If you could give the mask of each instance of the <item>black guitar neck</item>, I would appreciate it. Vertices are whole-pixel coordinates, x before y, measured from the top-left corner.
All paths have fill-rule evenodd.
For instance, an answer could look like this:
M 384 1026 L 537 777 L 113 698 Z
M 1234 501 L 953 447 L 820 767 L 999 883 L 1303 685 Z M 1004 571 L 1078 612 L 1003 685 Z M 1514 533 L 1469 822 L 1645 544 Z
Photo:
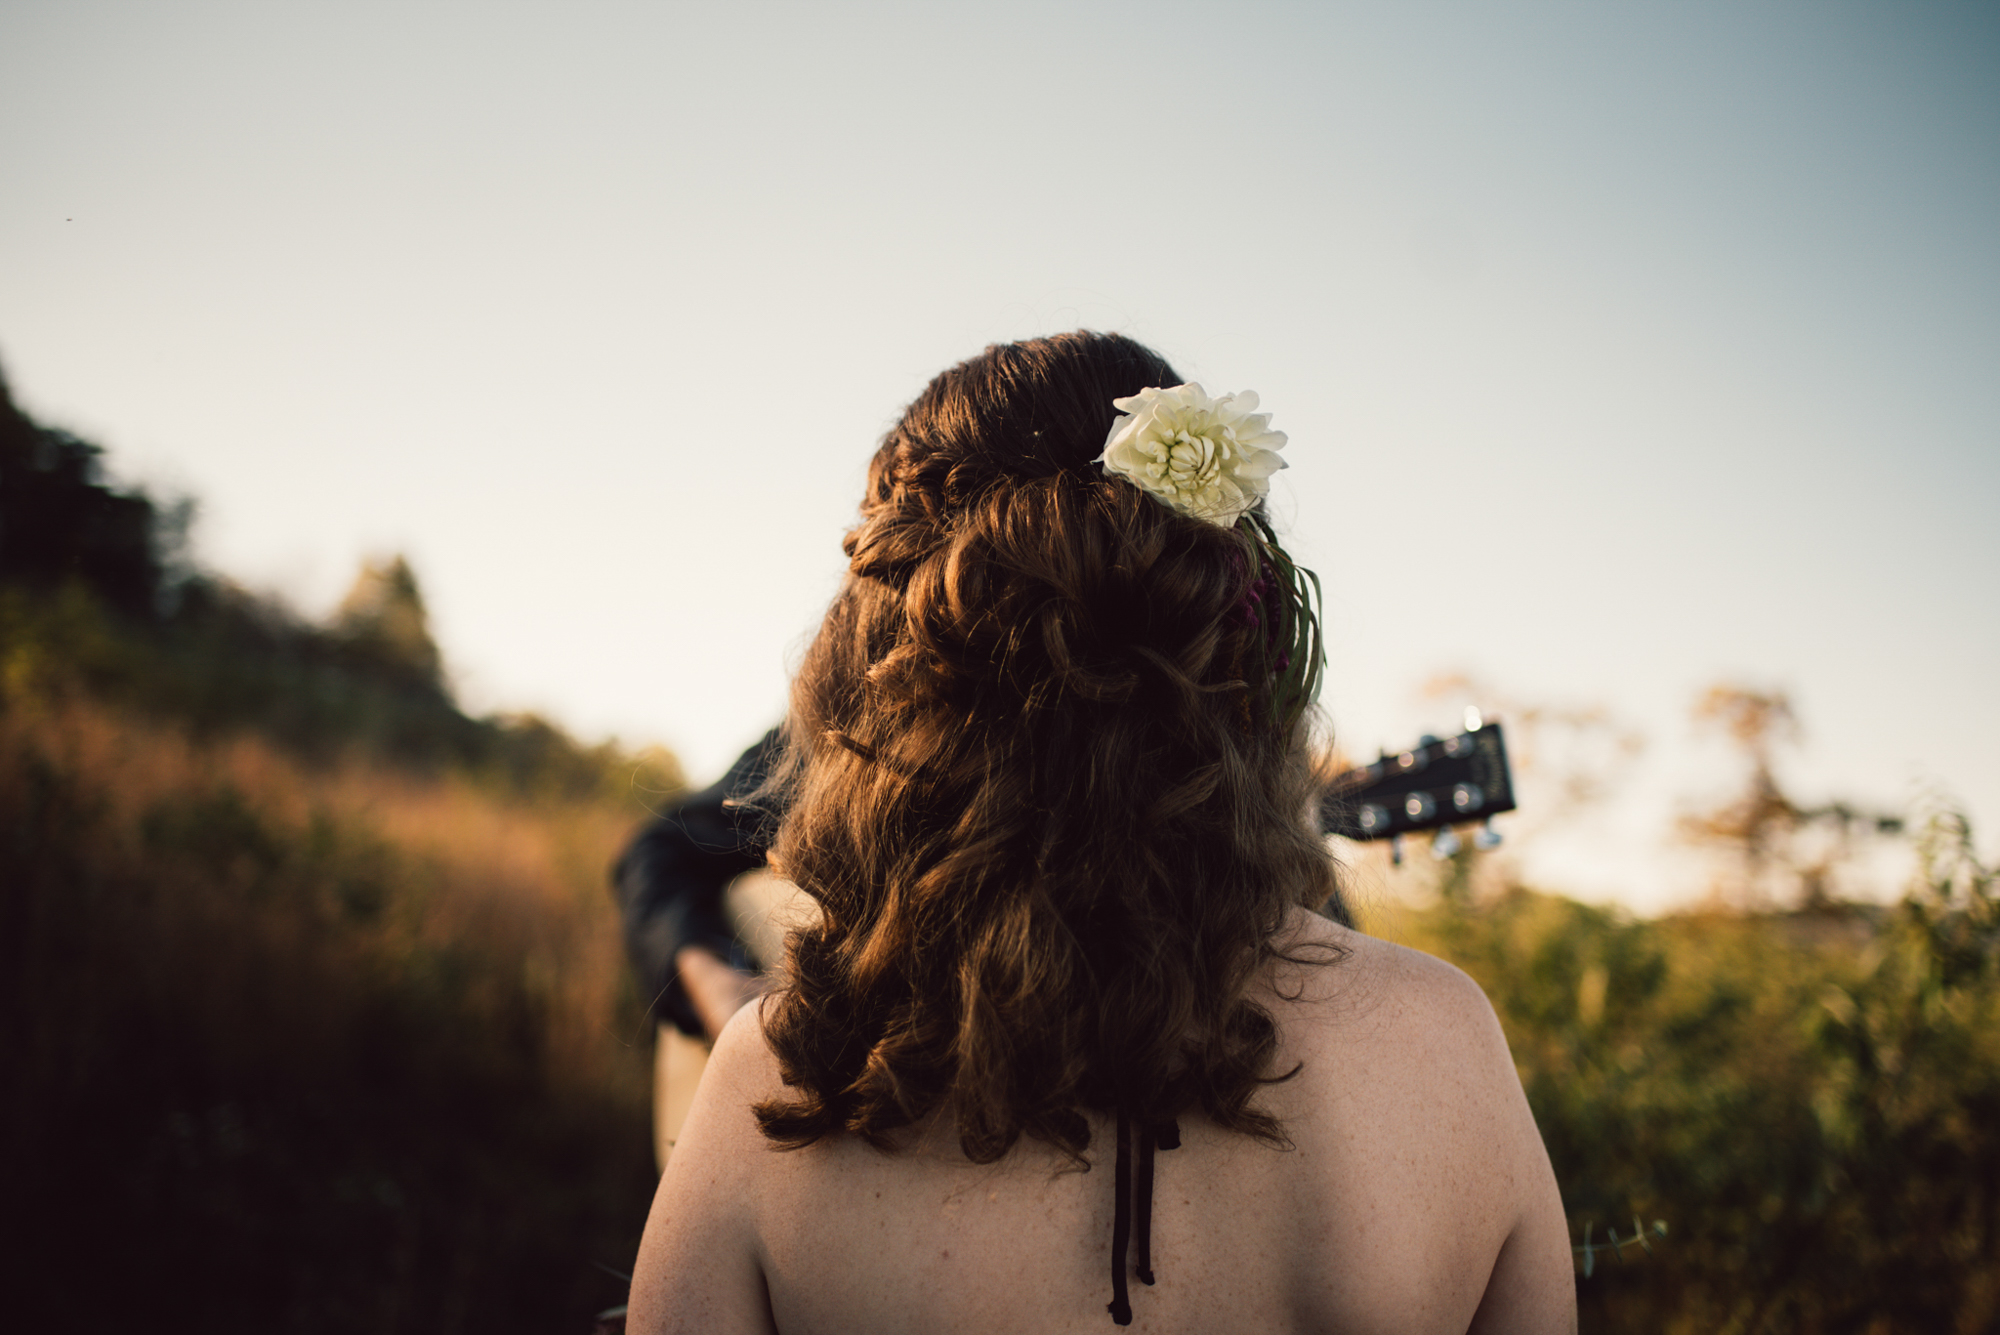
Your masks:
M 1320 806 L 1323 831 L 1355 840 L 1377 840 L 1479 821 L 1517 808 L 1502 728 L 1495 722 L 1442 740 L 1426 736 L 1415 748 L 1342 773 L 1331 782 Z

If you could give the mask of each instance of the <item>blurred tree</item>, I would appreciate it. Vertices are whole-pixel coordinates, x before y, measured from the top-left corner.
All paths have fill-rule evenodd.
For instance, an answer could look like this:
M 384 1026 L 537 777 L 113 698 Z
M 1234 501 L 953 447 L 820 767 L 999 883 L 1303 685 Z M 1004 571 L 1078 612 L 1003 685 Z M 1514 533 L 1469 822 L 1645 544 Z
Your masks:
M 1418 691 L 1419 699 L 1476 705 L 1489 720 L 1506 724 L 1510 760 L 1519 777 L 1536 788 L 1533 809 L 1510 816 L 1510 824 L 1522 833 L 1566 822 L 1606 799 L 1625 780 L 1647 744 L 1643 733 L 1602 704 L 1558 705 L 1525 701 L 1464 672 L 1433 675 Z
M 429 767 L 451 767 L 516 793 L 570 797 L 631 792 L 639 780 L 671 793 L 683 782 L 670 754 L 633 755 L 613 742 L 585 746 L 553 724 L 530 716 L 477 719 L 464 714 L 450 692 L 417 578 L 402 555 L 367 561 L 333 617 L 325 624 L 188 561 L 186 537 L 195 506 L 184 500 L 168 505 L 110 478 L 100 447 L 34 421 L 19 409 L 0 375 L 0 714 L 13 696 L 51 698 L 77 692 L 154 718 L 174 718 L 202 733 L 250 728 L 300 754 L 323 758 L 357 750 Z
M 1805 908 L 1825 908 L 1838 898 L 1833 880 L 1840 869 L 1854 865 L 1857 838 L 1902 832 L 1903 819 L 1893 814 L 1867 810 L 1839 799 L 1816 807 L 1801 806 L 1781 788 L 1774 763 L 1777 747 L 1799 741 L 1800 729 L 1788 696 L 1782 691 L 1763 691 L 1724 682 L 1710 687 L 1694 706 L 1696 723 L 1724 731 L 1746 760 L 1748 772 L 1739 794 L 1718 806 L 1683 817 L 1680 830 L 1690 842 L 1719 851 L 1730 868 L 1723 895 L 1747 904 L 1792 901 Z
M 1496 853 L 1477 851 L 1469 841 L 1441 864 L 1427 857 L 1410 860 L 1411 878 L 1420 880 L 1436 873 L 1435 887 L 1448 903 L 1460 904 L 1497 894 L 1520 881 L 1523 871 L 1517 853 L 1552 829 L 1575 829 L 1625 782 L 1647 745 L 1643 732 L 1602 704 L 1540 704 L 1513 695 L 1463 671 L 1435 674 L 1416 692 L 1420 700 L 1476 707 L 1488 721 L 1504 724 L 1520 809 L 1503 817 L 1508 842 Z
M 354 658 L 407 684 L 443 692 L 441 657 L 429 630 L 427 610 L 412 569 L 402 555 L 365 561 L 354 583 L 335 613 L 332 630 Z
M 192 504 L 159 505 L 141 489 L 118 489 L 103 476 L 100 448 L 69 433 L 37 424 L 17 407 L 4 376 L 0 374 L 0 582 L 46 591 L 77 582 L 128 616 L 152 620 L 169 610 L 181 566 Z

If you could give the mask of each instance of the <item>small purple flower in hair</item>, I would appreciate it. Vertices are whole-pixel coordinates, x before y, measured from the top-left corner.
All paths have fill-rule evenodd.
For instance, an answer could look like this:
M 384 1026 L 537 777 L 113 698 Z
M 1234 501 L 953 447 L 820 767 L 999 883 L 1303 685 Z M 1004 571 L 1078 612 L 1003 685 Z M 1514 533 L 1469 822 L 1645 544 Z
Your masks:
M 1269 577 L 1269 566 L 1261 566 L 1259 578 L 1248 584 L 1242 599 L 1236 607 L 1233 622 L 1239 626 L 1254 628 L 1263 624 L 1260 611 L 1266 596 L 1274 587 Z

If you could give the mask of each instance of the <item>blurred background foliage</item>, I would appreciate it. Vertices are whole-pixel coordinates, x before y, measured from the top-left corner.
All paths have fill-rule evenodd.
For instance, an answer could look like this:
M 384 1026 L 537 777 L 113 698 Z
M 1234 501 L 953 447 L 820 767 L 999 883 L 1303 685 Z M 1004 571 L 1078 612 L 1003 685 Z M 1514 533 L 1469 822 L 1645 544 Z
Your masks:
M 1492 895 L 1407 907 L 1378 903 L 1363 927 L 1452 960 L 1479 980 L 1495 1003 L 1557 1172 L 1576 1241 L 1664 1221 L 1666 1239 L 1599 1255 L 1591 1277 L 1579 1281 L 1586 1328 L 1679 1332 L 1990 1331 L 2000 1327 L 2000 925 L 1992 870 L 1978 863 L 1963 819 L 1938 810 L 1922 825 L 1918 877 L 1897 905 L 1821 901 L 1786 911 L 1717 906 L 1641 920 L 1508 884 Z
M 218 1331 L 580 1331 L 621 1289 L 651 1194 L 648 1030 L 622 958 L 604 870 L 635 822 L 683 785 L 671 755 L 583 745 L 534 716 L 471 718 L 455 705 L 413 572 L 398 557 L 370 564 L 324 625 L 191 566 L 184 545 L 191 510 L 112 483 L 92 445 L 29 421 L 0 393 L 0 1065 L 0 1197 L 13 1206 L 11 1324 L 26 1329 L 167 1325 Z M 1727 869 L 1703 907 L 1643 921 L 1524 887 L 1505 860 L 1471 851 L 1405 871 L 1404 893 L 1363 899 L 1363 927 L 1450 958 L 1482 982 L 1498 1009 L 1560 1180 L 1577 1242 L 1663 1221 L 1667 1234 L 1600 1254 L 1579 1284 L 1586 1328 L 1686 1332 L 1983 1332 L 2000 1326 L 2000 911 L 1963 819 L 1942 803 L 1913 820 L 1787 796 L 1771 757 L 1793 725 L 1782 695 L 1721 687 L 1698 707 L 1745 755 L 1742 793 L 1685 826 Z M 1564 806 L 1585 806 L 1639 744 L 1598 711 L 1510 711 L 1523 751 L 1575 750 Z M 1917 874 L 1897 903 L 1844 899 L 1845 871 L 1869 840 L 1913 839 Z
M 0 1301 L 9 1328 L 343 1331 L 579 1330 L 623 1288 L 597 1266 L 630 1260 L 651 1194 L 649 1026 L 630 984 L 604 879 L 609 859 L 637 821 L 683 785 L 671 755 L 583 745 L 534 715 L 470 718 L 453 702 L 413 573 L 399 558 L 371 564 L 326 625 L 188 565 L 183 546 L 189 510 L 113 484 L 91 444 L 38 426 L 0 399 L 0 1053 L 0 1198 L 9 1204 L 9 1292 Z

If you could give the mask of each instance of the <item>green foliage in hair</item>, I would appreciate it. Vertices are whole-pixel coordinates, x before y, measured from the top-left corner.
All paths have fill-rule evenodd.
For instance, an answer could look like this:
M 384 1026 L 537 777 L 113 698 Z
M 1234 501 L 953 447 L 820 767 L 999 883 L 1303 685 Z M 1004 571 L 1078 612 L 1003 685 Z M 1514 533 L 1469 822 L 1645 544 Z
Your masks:
M 1321 623 L 1322 594 L 1316 573 L 1295 563 L 1285 552 L 1267 518 L 1253 511 L 1242 516 L 1235 527 L 1255 542 L 1262 560 L 1271 570 L 1276 587 L 1264 613 L 1275 620 L 1275 629 L 1258 638 L 1271 691 L 1273 716 L 1283 731 L 1291 730 L 1305 710 L 1318 699 L 1325 662 Z

